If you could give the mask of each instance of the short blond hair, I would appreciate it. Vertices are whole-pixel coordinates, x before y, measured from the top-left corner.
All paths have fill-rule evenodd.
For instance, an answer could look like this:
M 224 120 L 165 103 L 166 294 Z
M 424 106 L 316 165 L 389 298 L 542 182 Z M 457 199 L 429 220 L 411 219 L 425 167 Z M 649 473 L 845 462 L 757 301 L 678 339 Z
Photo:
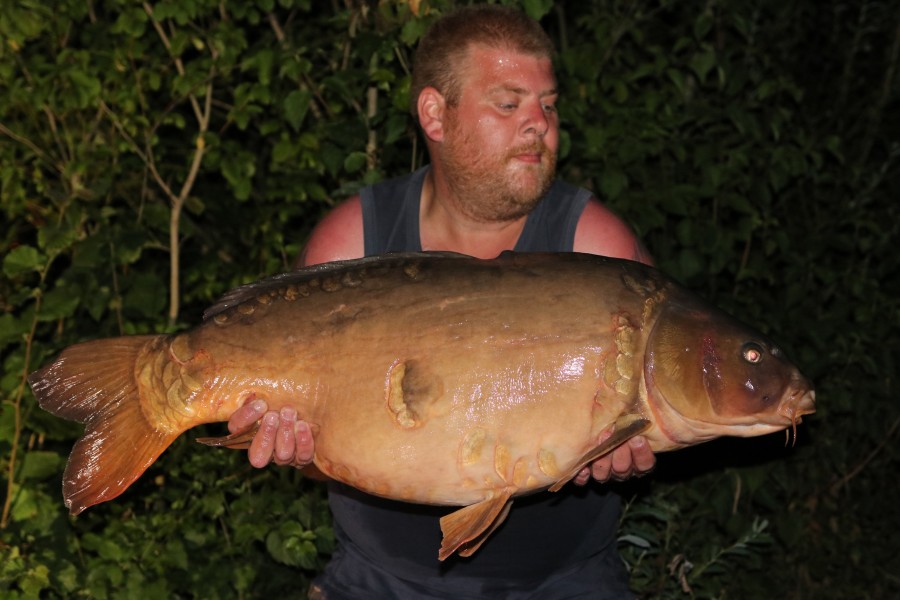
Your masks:
M 419 43 L 414 59 L 410 91 L 410 112 L 418 123 L 417 105 L 419 96 L 425 87 L 433 87 L 441 93 L 449 105 L 456 106 L 462 93 L 458 72 L 466 58 L 468 49 L 473 45 L 512 50 L 518 52 L 552 59 L 555 53 L 553 43 L 538 22 L 513 7 L 497 5 L 481 5 L 461 8 L 442 17 L 431 26 Z

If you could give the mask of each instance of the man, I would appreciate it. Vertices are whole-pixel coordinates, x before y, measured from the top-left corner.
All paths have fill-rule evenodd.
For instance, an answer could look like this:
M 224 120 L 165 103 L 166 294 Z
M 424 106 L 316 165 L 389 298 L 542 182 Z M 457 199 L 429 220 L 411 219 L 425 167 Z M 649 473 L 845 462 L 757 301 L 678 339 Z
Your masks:
M 552 65 L 553 45 L 537 23 L 515 10 L 492 5 L 464 9 L 438 20 L 419 45 L 413 71 L 411 111 L 425 137 L 432 164 L 406 177 L 370 187 L 332 210 L 315 229 L 300 260 L 305 265 L 394 251 L 451 250 L 486 259 L 505 251 L 579 251 L 650 262 L 629 228 L 587 192 L 554 179 L 558 141 L 557 90 Z M 393 598 L 628 598 L 627 577 L 615 548 L 615 532 L 620 511 L 620 500 L 601 486 L 584 486 L 591 477 L 604 481 L 650 470 L 656 461 L 644 438 L 636 438 L 581 472 L 575 483 L 556 494 L 542 493 L 517 500 L 505 524 L 469 559 L 452 557 L 442 564 L 436 559 L 440 536 L 438 519 L 450 509 L 418 506 L 371 497 L 342 484 L 328 484 L 338 546 L 334 556 L 310 596 L 334 599 Z M 309 427 L 290 409 L 270 413 L 261 399 L 238 410 L 228 424 L 232 431 L 243 429 L 262 417 L 262 425 L 248 452 L 252 464 L 259 467 L 271 462 L 301 466 L 310 462 L 315 447 Z

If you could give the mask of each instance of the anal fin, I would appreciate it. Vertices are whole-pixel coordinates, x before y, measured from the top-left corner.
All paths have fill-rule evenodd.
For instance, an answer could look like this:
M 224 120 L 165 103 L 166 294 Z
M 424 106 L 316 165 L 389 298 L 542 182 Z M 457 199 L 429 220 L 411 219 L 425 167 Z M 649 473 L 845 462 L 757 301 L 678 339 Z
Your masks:
M 444 560 L 460 549 L 460 556 L 470 556 L 481 546 L 486 539 L 507 517 L 511 504 L 512 488 L 505 488 L 496 492 L 492 497 L 478 503 L 467 506 L 441 518 L 440 523 L 443 536 L 442 544 L 439 553 L 439 560 Z
M 612 436 L 596 447 L 590 450 L 578 460 L 575 466 L 566 473 L 548 489 L 552 492 L 556 492 L 577 475 L 584 467 L 613 450 L 632 437 L 640 434 L 650 427 L 651 421 L 638 415 L 629 414 L 620 416 L 615 423 L 615 430 Z

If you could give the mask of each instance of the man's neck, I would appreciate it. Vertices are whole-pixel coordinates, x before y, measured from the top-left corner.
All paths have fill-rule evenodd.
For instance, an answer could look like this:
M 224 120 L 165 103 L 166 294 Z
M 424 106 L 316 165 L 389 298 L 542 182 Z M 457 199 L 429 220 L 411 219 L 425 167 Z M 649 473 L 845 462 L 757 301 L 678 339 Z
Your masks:
M 425 176 L 420 201 L 419 225 L 420 229 L 420 239 L 423 250 L 445 250 L 457 252 L 480 258 L 493 258 L 506 250 L 511 250 L 516 246 L 528 216 L 513 221 L 493 222 L 478 221 L 465 214 L 449 189 L 435 182 L 441 177 L 434 177 L 433 167 Z

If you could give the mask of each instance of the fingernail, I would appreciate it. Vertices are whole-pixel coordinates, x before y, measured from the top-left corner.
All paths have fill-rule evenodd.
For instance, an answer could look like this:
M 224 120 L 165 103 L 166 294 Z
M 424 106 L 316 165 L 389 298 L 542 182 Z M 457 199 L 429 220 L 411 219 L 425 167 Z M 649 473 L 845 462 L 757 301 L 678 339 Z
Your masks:
M 273 425 L 271 426 L 277 425 L 278 421 L 278 414 L 271 412 L 265 414 L 263 418 L 265 424 L 268 425 Z
M 637 437 L 630 439 L 629 443 L 631 447 L 637 449 L 645 447 L 646 442 L 643 437 Z
M 251 405 L 254 411 L 260 413 L 265 412 L 267 406 L 264 400 L 258 399 L 252 402 Z
M 281 409 L 279 414 L 282 419 L 291 421 L 296 419 L 296 411 L 293 407 L 286 406 Z

